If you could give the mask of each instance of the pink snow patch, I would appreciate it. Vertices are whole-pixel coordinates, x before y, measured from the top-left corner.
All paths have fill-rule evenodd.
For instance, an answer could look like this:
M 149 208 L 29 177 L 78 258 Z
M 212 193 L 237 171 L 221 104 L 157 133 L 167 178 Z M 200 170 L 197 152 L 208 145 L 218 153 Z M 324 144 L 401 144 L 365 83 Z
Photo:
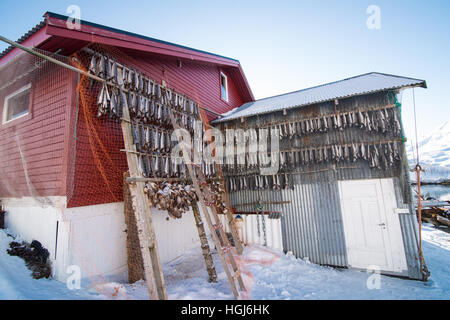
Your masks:
M 243 281 L 246 288 L 246 291 L 241 294 L 240 298 L 244 300 L 251 300 L 251 293 L 254 283 L 254 277 L 248 269 L 247 266 L 257 264 L 268 267 L 280 259 L 280 255 L 272 251 L 267 249 L 260 246 L 247 246 L 244 251 L 244 254 L 241 256 L 235 256 L 236 262 L 240 270 Z

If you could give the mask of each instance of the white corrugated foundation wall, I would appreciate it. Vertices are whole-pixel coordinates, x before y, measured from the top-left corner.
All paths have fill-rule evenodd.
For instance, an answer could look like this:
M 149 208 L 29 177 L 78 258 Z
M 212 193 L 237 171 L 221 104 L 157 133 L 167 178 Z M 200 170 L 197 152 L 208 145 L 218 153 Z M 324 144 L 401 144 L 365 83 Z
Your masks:
M 44 199 L 29 198 L 11 199 L 1 199 L 7 213 L 6 218 L 6 226 L 11 232 L 18 235 L 27 242 L 34 240 L 40 241 L 45 248 L 49 250 L 54 278 L 64 282 L 71 273 L 66 273 L 69 266 L 75 265 L 81 267 L 81 278 L 93 281 L 111 280 L 118 281 L 127 281 L 126 228 L 123 211 L 123 202 L 65 209 L 66 197 L 51 197 L 51 205 L 43 205 Z M 186 212 L 182 219 L 173 219 L 167 220 L 167 213 L 153 209 L 153 218 L 161 262 L 168 262 L 178 257 L 187 251 L 199 245 L 199 238 L 193 215 Z

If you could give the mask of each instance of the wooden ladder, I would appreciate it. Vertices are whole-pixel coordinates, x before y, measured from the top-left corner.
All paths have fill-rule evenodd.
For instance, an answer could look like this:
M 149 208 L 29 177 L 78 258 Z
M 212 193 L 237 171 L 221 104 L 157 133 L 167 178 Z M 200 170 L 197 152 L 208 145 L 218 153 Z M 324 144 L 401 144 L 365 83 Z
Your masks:
M 183 159 L 188 170 L 188 172 L 198 199 L 198 203 L 203 213 L 219 256 L 233 293 L 237 300 L 240 296 L 240 292 L 246 291 L 240 271 L 234 258 L 231 245 L 220 221 L 215 204 L 214 197 L 200 165 L 198 164 L 193 164 L 190 158 L 190 153 L 185 150 L 180 133 L 178 129 L 182 129 L 176 122 L 172 113 L 170 113 L 170 119 L 179 143 L 182 147 Z
M 228 226 L 232 236 L 235 246 L 237 252 L 240 256 L 243 252 L 243 247 L 241 239 L 239 237 L 235 224 L 235 220 L 232 213 L 233 212 L 230 200 L 226 191 L 226 185 L 225 180 L 222 169 L 220 165 L 216 163 L 215 166 L 216 170 L 217 180 L 221 185 L 222 190 L 224 190 L 223 199 L 228 210 L 227 210 L 225 214 L 228 221 Z M 209 123 L 206 119 L 206 117 L 202 117 L 202 122 L 206 129 L 211 127 Z M 214 143 L 212 140 L 211 144 L 214 149 Z M 216 206 L 216 212 L 219 210 Z
M 152 220 L 152 215 L 150 205 L 147 197 L 144 192 L 145 182 L 138 179 L 140 176 L 137 152 L 133 139 L 130 116 L 128 107 L 124 107 L 121 124 L 130 177 L 135 180 L 129 183 L 129 188 L 131 196 L 131 202 L 137 226 L 139 243 L 143 261 L 144 275 L 147 286 L 150 299 L 155 300 L 167 300 L 167 296 L 161 264 L 157 246 L 156 236 Z

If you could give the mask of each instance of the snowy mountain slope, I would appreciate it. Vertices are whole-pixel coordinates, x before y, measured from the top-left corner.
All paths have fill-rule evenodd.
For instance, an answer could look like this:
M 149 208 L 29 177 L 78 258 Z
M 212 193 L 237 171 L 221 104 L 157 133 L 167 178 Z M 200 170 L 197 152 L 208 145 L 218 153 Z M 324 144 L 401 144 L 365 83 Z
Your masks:
M 441 182 L 450 180 L 450 121 L 447 121 L 426 136 L 426 137 L 419 141 L 419 159 L 422 166 L 425 171 L 422 175 L 423 182 Z M 409 162 L 412 167 L 416 163 L 415 148 L 414 145 L 414 152 L 410 144 L 407 149 Z M 415 174 L 411 174 L 411 178 L 414 182 L 416 179 Z

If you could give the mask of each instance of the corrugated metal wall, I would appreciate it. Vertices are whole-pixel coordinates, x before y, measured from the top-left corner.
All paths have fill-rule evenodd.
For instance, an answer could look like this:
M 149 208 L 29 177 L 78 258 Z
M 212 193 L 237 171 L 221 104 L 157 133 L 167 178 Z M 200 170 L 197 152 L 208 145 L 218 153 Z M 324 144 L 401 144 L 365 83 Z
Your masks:
M 328 265 L 339 266 L 343 267 L 347 265 L 346 249 L 337 182 L 331 183 L 296 184 L 294 190 L 283 190 L 282 193 L 283 200 L 291 202 L 284 209 L 284 223 L 287 229 L 285 240 L 286 243 L 284 247 L 294 252 L 297 257 L 308 257 L 311 262 Z
M 284 251 L 292 251 L 295 256 L 303 258 L 308 257 L 310 261 L 320 264 L 344 267 L 348 265 L 346 247 L 338 185 L 338 180 L 394 178 L 397 196 L 398 208 L 410 208 L 410 214 L 400 214 L 400 221 L 410 278 L 420 279 L 417 255 L 417 236 L 415 214 L 411 206 L 411 197 L 407 172 L 406 155 L 403 142 L 399 144 L 403 159 L 390 168 L 382 169 L 374 169 L 365 161 L 314 164 L 290 169 L 288 172 L 294 185 L 294 189 L 256 191 L 246 190 L 230 193 L 230 199 L 234 206 L 245 203 L 254 202 L 260 199 L 264 201 L 291 201 L 286 205 L 279 205 L 274 209 L 267 206 L 264 210 L 282 210 L 281 226 Z M 312 147 L 336 144 L 362 142 L 367 143 L 399 139 L 390 129 L 384 134 L 364 131 L 358 128 L 347 128 L 342 132 L 333 129 L 326 133 L 318 133 L 281 141 L 280 149 Z M 298 120 L 328 114 L 335 112 L 334 102 L 330 102 L 291 110 L 284 115 L 280 112 L 257 116 L 225 124 L 222 128 L 260 128 L 271 124 L 285 121 Z M 391 103 L 386 92 L 340 100 L 336 108 L 340 112 L 381 107 Z M 400 116 L 400 110 L 396 107 L 395 111 Z

